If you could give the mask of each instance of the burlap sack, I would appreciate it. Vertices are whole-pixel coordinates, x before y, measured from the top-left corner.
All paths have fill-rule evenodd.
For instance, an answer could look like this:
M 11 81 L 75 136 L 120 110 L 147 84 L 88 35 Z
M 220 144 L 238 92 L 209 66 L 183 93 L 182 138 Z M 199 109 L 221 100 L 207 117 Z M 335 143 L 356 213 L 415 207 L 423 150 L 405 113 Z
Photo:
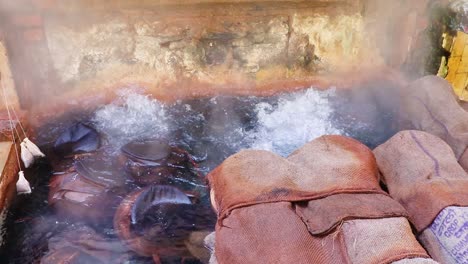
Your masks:
M 441 236 L 433 235 L 426 231 L 431 231 L 430 227 L 438 223 L 434 221 L 441 211 L 450 206 L 468 206 L 468 175 L 458 163 L 453 151 L 444 141 L 437 137 L 421 131 L 402 131 L 374 150 L 378 165 L 384 178 L 391 196 L 398 201 L 407 209 L 411 220 L 418 232 L 422 241 L 432 257 L 443 263 L 463 263 L 446 257 L 442 252 L 441 246 L 450 240 L 450 235 Z M 461 230 L 460 236 L 468 238 L 468 214 L 464 220 L 460 217 L 458 221 L 459 226 L 451 226 L 447 223 L 447 228 Z M 467 249 L 468 244 L 466 240 L 462 247 L 463 251 Z M 464 260 L 468 261 L 468 254 Z
M 444 140 L 452 149 L 457 159 L 460 160 L 462 167 L 468 170 L 468 152 L 465 153 L 468 145 L 468 113 L 460 106 L 451 86 L 446 80 L 436 76 L 427 76 L 412 83 L 409 87 L 405 87 L 402 96 L 402 117 L 403 121 L 409 124 L 409 128 L 424 131 L 437 136 Z
M 219 264 L 274 263 L 389 263 L 407 258 L 428 257 L 425 251 L 418 243 L 412 233 L 403 208 L 380 189 L 375 158 L 369 149 L 355 140 L 340 136 L 324 136 L 309 143 L 292 154 L 286 159 L 269 152 L 254 150 L 245 150 L 230 157 L 207 176 L 213 190 L 214 206 L 218 211 L 215 242 L 216 247 L 215 255 Z

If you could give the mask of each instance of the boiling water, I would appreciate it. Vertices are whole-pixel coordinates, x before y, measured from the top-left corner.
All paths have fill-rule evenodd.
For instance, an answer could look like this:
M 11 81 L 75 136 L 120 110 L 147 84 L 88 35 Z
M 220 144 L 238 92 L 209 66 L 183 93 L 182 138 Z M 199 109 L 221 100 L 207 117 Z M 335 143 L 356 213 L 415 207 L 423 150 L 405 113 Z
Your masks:
M 69 126 L 78 121 L 86 123 L 95 128 L 101 135 L 108 155 L 117 155 L 121 146 L 133 140 L 144 139 L 162 139 L 188 151 L 199 165 L 198 171 L 204 176 L 226 158 L 242 149 L 251 148 L 268 150 L 286 156 L 305 143 L 325 134 L 337 134 L 355 137 L 372 148 L 385 140 L 396 132 L 392 127 L 393 114 L 398 105 L 380 103 L 381 99 L 388 101 L 388 95 L 379 93 L 380 87 L 373 86 L 352 91 L 343 91 L 332 89 L 321 91 L 312 89 L 271 97 L 231 97 L 221 96 L 212 98 L 181 101 L 171 104 L 164 104 L 129 88 L 122 91 L 116 101 L 93 112 L 85 113 L 75 113 L 57 120 L 38 129 L 38 141 L 44 150 L 50 152 L 51 145 L 60 133 Z M 36 263 L 47 250 L 48 241 L 61 230 L 80 223 L 65 221 L 57 218 L 47 203 L 48 184 L 51 173 L 60 173 L 57 165 L 54 172 L 45 163 L 37 165 L 26 173 L 35 175 L 32 181 L 34 188 L 32 195 L 22 197 L 16 201 L 9 218 L 7 245 L 3 253 L 6 263 Z M 100 234 L 110 238 L 115 237 L 111 222 L 95 227 Z M 151 259 L 134 257 L 131 263 L 151 263 Z M 54 158 L 53 164 L 61 161 Z
M 276 105 L 264 102 L 256 104 L 255 109 L 255 113 L 258 123 L 255 129 L 245 136 L 251 140 L 247 147 L 257 149 L 262 149 L 272 151 L 284 156 L 286 156 L 304 144 L 320 136 L 327 134 L 345 134 L 345 131 L 338 129 L 332 121 L 333 109 L 330 99 L 336 96 L 335 90 L 319 91 L 311 89 L 305 91 L 280 97 Z
M 159 102 L 148 97 L 128 90 L 124 90 L 120 92 L 120 97 L 113 103 L 103 107 L 95 112 L 93 120 L 96 129 L 105 135 L 108 142 L 116 146 L 120 146 L 133 140 L 157 137 L 166 137 L 169 131 L 169 125 L 168 116 L 164 105 Z
M 330 99 L 337 96 L 335 90 L 320 91 L 309 89 L 292 94 L 286 94 L 277 98 L 260 98 L 252 97 L 244 98 L 216 97 L 209 100 L 205 103 L 206 109 L 197 109 L 201 101 L 179 102 L 171 106 L 166 106 L 158 101 L 149 97 L 126 90 L 121 95 L 113 104 L 107 105 L 96 111 L 92 120 L 95 127 L 106 136 L 107 142 L 118 147 L 134 139 L 157 138 L 167 138 L 175 134 L 182 133 L 193 140 L 212 141 L 204 143 L 215 145 L 221 144 L 232 153 L 245 148 L 250 148 L 268 150 L 286 156 L 305 143 L 325 134 L 346 134 L 343 130 L 337 128 L 333 123 L 332 116 L 334 112 Z M 202 133 L 197 135 L 198 128 L 203 128 Z
M 156 100 L 144 95 L 125 90 L 115 102 L 96 111 L 91 119 L 92 124 L 104 135 L 107 143 L 116 149 L 134 139 L 166 139 L 189 150 L 202 165 L 203 172 L 207 173 L 229 156 L 242 149 L 250 148 L 268 150 L 286 156 L 302 145 L 324 134 L 333 134 L 348 135 L 345 130 L 337 128 L 332 119 L 334 114 L 333 101 L 337 96 L 335 90 L 319 91 L 312 89 L 307 90 L 272 98 L 246 97 L 241 98 L 233 97 L 218 97 L 206 99 L 178 102 L 172 105 L 165 105 Z

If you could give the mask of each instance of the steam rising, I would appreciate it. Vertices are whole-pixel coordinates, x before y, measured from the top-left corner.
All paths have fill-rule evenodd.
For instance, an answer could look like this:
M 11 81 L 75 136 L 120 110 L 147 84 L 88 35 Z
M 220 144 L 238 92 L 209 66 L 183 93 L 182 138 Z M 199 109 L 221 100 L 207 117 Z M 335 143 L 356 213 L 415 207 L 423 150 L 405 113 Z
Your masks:
M 204 73 L 205 69 L 218 68 L 198 66 L 200 50 L 212 48 L 201 42 L 195 45 L 193 40 L 200 33 L 188 26 L 181 36 L 166 36 L 172 27 L 155 30 L 156 37 L 136 34 L 139 24 L 122 25 L 106 18 L 118 19 L 122 16 L 124 21 L 139 21 L 138 12 L 116 12 L 120 7 L 104 12 L 105 16 L 80 1 L 71 1 L 65 4 L 56 3 L 62 12 L 42 11 L 45 37 L 43 41 L 29 42 L 16 40 L 23 33 L 11 23 L 2 23 L 2 29 L 5 33 L 5 42 L 11 48 L 12 64 L 21 83 L 30 83 L 35 85 L 18 85 L 19 94 L 28 95 L 21 98 L 24 109 L 28 109 L 52 98 L 49 94 L 58 94 L 57 101 L 79 101 L 81 94 L 87 95 L 96 88 L 113 87 L 118 81 L 150 83 L 158 87 L 167 76 L 179 80 L 179 64 L 181 76 L 200 73 L 200 80 L 210 76 L 218 86 L 218 71 Z M 319 91 L 312 89 L 268 99 L 254 97 L 240 103 L 244 107 L 241 112 L 237 104 L 229 105 L 219 98 L 205 101 L 201 100 L 201 107 L 192 102 L 183 103 L 182 115 L 176 115 L 177 104 L 169 105 L 134 91 L 124 90 L 113 103 L 103 106 L 92 114 L 91 123 L 110 145 L 117 148 L 133 140 L 161 138 L 181 143 L 194 157 L 203 173 L 207 173 L 230 155 L 244 148 L 264 149 L 285 156 L 308 141 L 325 134 L 338 134 L 354 136 L 362 132 L 370 138 L 377 134 L 389 133 L 384 125 L 387 119 L 371 111 L 355 111 L 364 116 L 362 120 L 381 120 L 376 126 L 365 127 L 371 122 L 358 123 L 359 120 L 346 123 L 339 120 L 340 110 L 332 103 L 336 96 L 334 90 Z M 291 31 L 298 39 L 299 44 L 308 43 L 323 57 L 323 64 L 328 63 L 327 56 L 340 59 L 358 53 L 354 50 L 360 47 L 366 56 L 350 56 L 357 59 L 350 69 L 369 62 L 373 66 L 388 65 L 397 68 L 407 59 L 410 48 L 420 30 L 416 12 L 426 13 L 422 6 L 418 7 L 419 1 L 399 1 L 377 0 L 367 1 L 363 13 L 351 16 L 354 26 L 337 22 L 346 21 L 339 17 L 336 24 L 324 18 L 326 29 L 317 26 L 318 17 L 305 17 L 301 22 L 299 14 L 291 16 L 294 29 L 281 31 L 271 35 L 251 32 L 273 43 L 260 43 L 260 48 L 237 47 L 247 59 L 249 67 L 268 58 L 276 58 L 265 53 L 266 47 L 279 47 L 280 53 L 296 46 L 290 43 Z M 21 258 L 36 258 L 32 253 L 38 251 L 38 245 L 47 241 L 50 234 L 43 236 L 43 226 L 36 224 L 29 226 L 28 242 L 34 246 L 14 249 L 26 252 Z M 0 0 L 0 16 L 6 21 L 32 8 L 19 1 Z M 43 141 L 49 141 L 65 127 L 52 127 L 43 128 Z M 75 90 L 64 79 L 76 81 L 78 87 L 83 87 L 80 94 L 66 92 Z M 337 41 L 331 36 L 325 45 L 322 38 L 315 40 L 314 36 L 322 36 L 328 34 L 344 41 Z M 146 21 L 165 21 L 155 17 L 142 17 L 142 25 L 146 26 Z M 244 61 L 240 60 L 229 69 L 236 77 L 238 65 L 243 65 Z M 272 61 L 271 66 L 282 66 L 281 62 Z M 51 222 L 41 216 L 39 223 Z M 161 7 L 157 7 L 156 14 L 163 14 Z M 106 1 L 102 1 L 103 10 L 107 10 Z M 6 214 L 4 211 L 0 216 L 0 224 Z M 465 10 L 466 5 L 461 4 L 456 7 Z M 19 237 L 24 234 L 17 232 L 12 237 Z M 135 6 L 145 1 L 132 1 Z M 166 39 L 177 39 L 172 44 Z M 279 23 L 278 29 L 283 29 L 283 24 Z M 96 90 L 100 95 L 105 90 Z M 150 11 L 142 8 L 146 15 Z M 235 16 L 238 21 L 243 16 Z M 258 29 L 253 23 L 251 28 Z M 332 7 L 338 4 L 330 2 Z M 186 35 L 195 32 L 194 36 Z

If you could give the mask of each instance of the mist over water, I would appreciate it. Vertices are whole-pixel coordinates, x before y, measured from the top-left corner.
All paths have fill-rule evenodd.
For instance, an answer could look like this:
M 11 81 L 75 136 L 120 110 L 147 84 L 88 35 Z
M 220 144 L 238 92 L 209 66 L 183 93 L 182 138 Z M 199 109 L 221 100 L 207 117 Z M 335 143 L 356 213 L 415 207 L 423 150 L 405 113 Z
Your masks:
M 222 96 L 205 99 L 197 99 L 165 104 L 130 88 L 121 92 L 117 100 L 92 112 L 71 114 L 62 118 L 59 123 L 49 123 L 38 129 L 38 143 L 44 149 L 50 149 L 59 134 L 78 121 L 96 128 L 103 140 L 103 146 L 114 151 L 105 152 L 115 156 L 122 145 L 134 140 L 163 139 L 188 151 L 199 165 L 200 172 L 206 175 L 226 158 L 242 149 L 250 148 L 269 150 L 285 157 L 304 144 L 322 135 L 329 134 L 339 134 L 354 137 L 371 147 L 378 145 L 387 139 L 394 131 L 389 124 L 393 117 L 393 113 L 382 108 L 371 93 L 363 92 L 363 98 L 358 98 L 362 90 L 345 97 L 340 90 L 319 91 L 312 88 L 302 91 L 265 98 L 261 97 L 236 97 Z M 31 260 L 40 258 L 47 249 L 48 240 L 61 230 L 74 225 L 57 219 L 50 209 L 47 200 L 49 172 L 34 172 L 35 176 L 31 182 L 35 187 L 33 195 L 28 197 L 19 197 L 26 200 L 15 209 L 19 212 L 14 218 L 14 229 L 9 229 L 10 237 L 9 256 L 13 261 L 4 263 L 34 263 Z M 402 20 L 401 16 L 388 15 L 380 19 L 373 19 L 372 31 L 378 32 L 376 37 L 365 33 L 365 40 L 376 38 L 381 50 L 375 49 L 393 59 L 394 46 L 400 47 L 400 33 L 394 34 L 385 29 L 395 27 L 392 20 Z M 378 0 L 373 5 L 383 6 L 384 14 L 407 14 L 398 10 L 408 8 L 404 4 Z M 26 11 L 29 7 L 13 1 L 0 0 L 0 6 L 5 10 Z M 102 236 L 115 238 L 114 229 L 96 229 Z M 99 42 L 95 48 L 85 40 L 83 50 L 100 50 Z M 104 32 L 102 43 L 106 43 L 108 33 Z M 49 36 L 53 27 L 47 27 L 45 32 Z M 387 6 L 402 6 L 397 9 L 386 9 Z M 62 43 L 49 38 L 49 43 Z M 383 101 L 387 101 L 387 96 L 379 96 Z M 106 58 L 102 63 L 97 65 L 106 66 Z M 67 56 L 58 56 L 59 62 Z M 20 48 L 21 43 L 11 42 Z M 37 67 L 46 71 L 46 67 Z M 52 19 L 45 20 L 50 24 Z M 414 32 L 408 29 L 403 32 Z M 13 254 L 13 250 L 21 253 Z M 107 49 L 108 44 L 102 49 Z
M 338 134 L 353 137 L 371 147 L 381 144 L 396 132 L 391 126 L 394 120 L 394 109 L 398 109 L 398 102 L 389 100 L 398 98 L 391 88 L 378 83 L 349 90 L 339 89 L 317 90 L 312 88 L 292 93 L 286 93 L 268 97 L 245 96 L 241 97 L 225 96 L 178 101 L 170 104 L 164 103 L 144 94 L 143 91 L 129 87 L 123 90 L 115 101 L 91 112 L 66 114 L 38 129 L 38 143 L 44 149 L 52 153 L 51 147 L 63 131 L 79 122 L 95 128 L 103 140 L 101 151 L 110 159 L 118 159 L 121 146 L 133 140 L 159 139 L 190 153 L 196 165 L 192 170 L 202 175 L 206 175 L 230 156 L 243 149 L 249 148 L 269 150 L 285 157 L 304 144 L 322 135 L 329 134 Z M 51 238 L 57 236 L 70 224 L 54 214 L 48 203 L 50 173 L 61 173 L 69 168 L 71 161 L 58 157 L 53 161 L 52 168 L 41 167 L 45 172 L 38 171 L 38 176 L 33 177 L 34 195 L 25 197 L 12 219 L 21 223 L 11 222 L 12 231 L 8 241 L 8 258 L 18 258 L 18 263 L 29 263 L 44 256 Z M 118 240 L 112 225 L 112 221 L 105 221 L 91 227 L 98 233 L 110 241 Z M 201 205 L 210 210 L 208 196 L 201 197 Z M 128 181 L 126 187 L 135 188 L 133 181 Z
M 306 143 L 318 137 L 331 134 L 348 136 L 359 140 L 371 148 L 378 146 L 395 133 L 394 116 L 398 109 L 398 95 L 390 85 L 379 83 L 348 90 L 343 90 L 332 88 L 325 90 L 309 89 L 267 97 L 246 96 L 242 97 L 226 96 L 179 101 L 168 104 L 142 94 L 142 90 L 124 89 L 116 100 L 92 113 L 89 122 L 104 137 L 104 145 L 118 153 L 121 146 L 134 140 L 160 139 L 188 151 L 199 165 L 200 172 L 206 175 L 228 157 L 243 149 L 259 149 L 271 151 L 285 157 Z
M 206 174 L 224 159 L 242 149 L 252 148 L 272 151 L 285 157 L 304 144 L 322 135 L 329 134 L 346 134 L 335 126 L 332 119 L 333 109 L 330 99 L 335 96 L 335 90 L 319 91 L 311 88 L 306 90 L 290 94 L 285 94 L 272 98 L 250 97 L 241 98 L 231 97 L 219 97 L 181 102 L 171 105 L 166 105 L 147 96 L 126 90 L 120 96 L 115 102 L 105 106 L 96 111 L 92 120 L 98 132 L 104 134 L 109 144 L 118 147 L 133 140 L 156 139 L 164 139 L 175 143 L 189 149 L 198 160 L 204 162 Z

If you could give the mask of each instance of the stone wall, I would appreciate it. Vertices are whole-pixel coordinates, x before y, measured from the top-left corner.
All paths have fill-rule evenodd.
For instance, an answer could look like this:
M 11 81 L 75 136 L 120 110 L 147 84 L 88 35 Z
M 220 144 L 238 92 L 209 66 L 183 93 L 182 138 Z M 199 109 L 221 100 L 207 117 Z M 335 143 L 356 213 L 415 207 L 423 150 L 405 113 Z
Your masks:
M 21 102 L 25 108 L 44 109 L 47 113 L 62 107 L 93 105 L 112 98 L 117 89 L 128 86 L 140 86 L 155 97 L 165 100 L 217 94 L 269 94 L 280 91 L 316 85 L 327 87 L 337 80 L 342 81 L 338 73 L 347 72 L 365 72 L 369 69 L 399 65 L 388 60 L 395 60 L 395 54 L 380 50 L 378 46 L 383 34 L 391 45 L 392 36 L 384 30 L 388 27 L 374 21 L 376 12 L 385 12 L 384 8 L 370 10 L 366 0 L 316 1 L 226 1 L 222 0 L 212 1 L 130 1 L 126 0 L 112 1 L 87 0 L 67 2 L 50 0 L 19 0 L 33 2 L 29 5 L 18 6 L 3 3 L 4 24 Z M 392 1 L 393 5 L 409 10 L 405 1 Z
M 15 85 L 10 67 L 10 64 L 8 58 L 6 49 L 1 40 L 1 34 L 0 37 L 0 112 L 2 112 L 6 109 L 5 104 L 5 99 L 6 97 L 9 107 L 13 107 L 18 110 L 19 104 L 18 98 L 16 92 Z M 5 94 L 5 97 L 2 95 Z
M 64 22 L 62 18 L 48 18 L 45 25 L 47 41 L 52 63 L 61 83 L 87 81 L 95 78 L 105 80 L 102 76 L 112 69 L 112 74 L 124 70 L 123 77 L 134 74 L 131 79 L 153 83 L 159 83 L 164 79 L 174 82 L 183 77 L 203 83 L 221 83 L 230 81 L 225 74 L 252 81 L 257 80 L 274 68 L 280 67 L 281 76 L 277 76 L 278 69 L 273 73 L 275 77 L 286 77 L 287 71 L 294 74 L 309 73 L 319 73 L 345 67 L 352 62 L 357 62 L 363 54 L 365 43 L 362 17 L 358 14 L 344 14 L 339 16 L 287 14 L 265 15 L 245 14 L 241 16 L 204 14 L 182 14 L 169 17 L 161 17 L 154 11 L 139 11 L 129 14 L 115 13 L 104 18 L 92 19 L 90 23 L 75 26 L 73 21 Z

